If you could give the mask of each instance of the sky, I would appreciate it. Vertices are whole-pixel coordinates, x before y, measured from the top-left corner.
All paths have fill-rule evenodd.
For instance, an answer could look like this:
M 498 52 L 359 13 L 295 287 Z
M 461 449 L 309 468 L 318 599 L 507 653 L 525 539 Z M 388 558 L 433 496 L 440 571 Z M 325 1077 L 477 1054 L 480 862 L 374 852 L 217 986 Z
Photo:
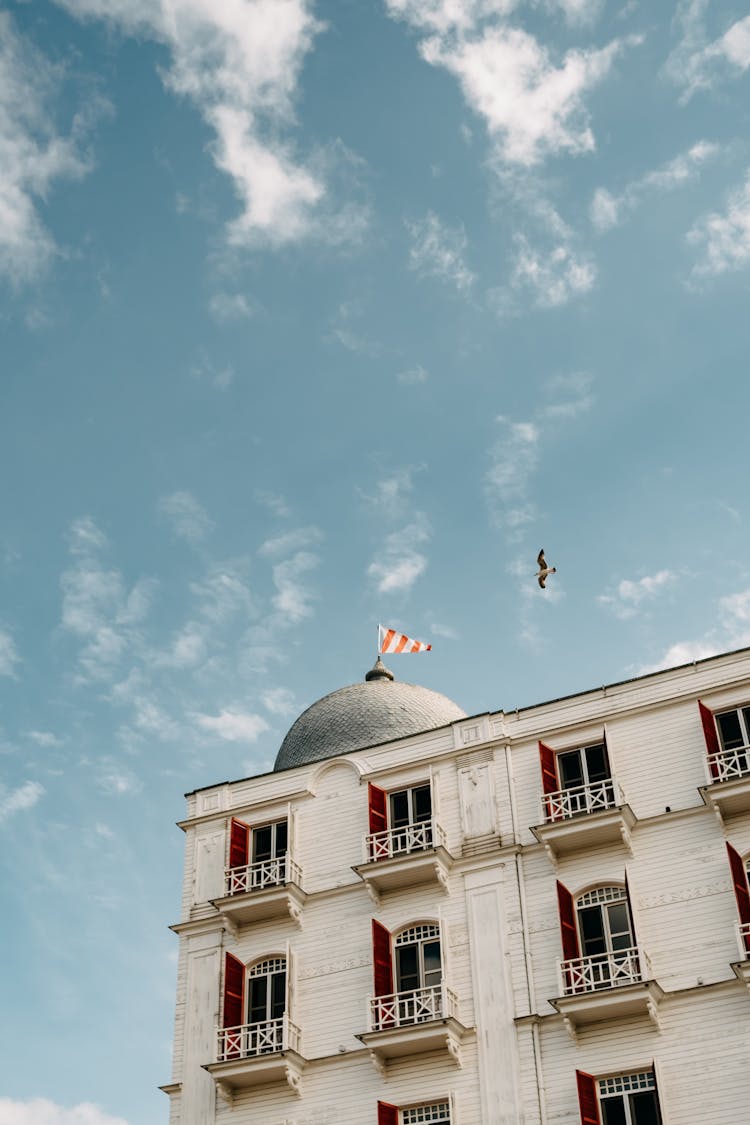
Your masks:
M 0 872 L 5 969 L 0 1010 L 0 1125 L 166 1125 L 171 1048 L 178 921 L 185 791 L 270 769 L 286 729 L 311 701 L 362 676 L 375 659 L 379 621 L 433 645 L 431 653 L 387 658 L 397 677 L 446 693 L 470 714 L 524 706 L 750 644 L 750 580 L 747 485 L 750 240 L 750 23 L 747 4 L 685 0 L 0 0 Z M 542 592 L 533 579 L 540 547 L 557 570 Z

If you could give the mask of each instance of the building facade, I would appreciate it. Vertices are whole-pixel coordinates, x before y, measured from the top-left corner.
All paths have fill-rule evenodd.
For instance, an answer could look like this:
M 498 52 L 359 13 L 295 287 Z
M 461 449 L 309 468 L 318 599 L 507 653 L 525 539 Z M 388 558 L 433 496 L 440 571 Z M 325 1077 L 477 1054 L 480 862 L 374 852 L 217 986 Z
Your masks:
M 746 1125 L 750 1111 L 750 648 L 513 712 L 468 716 L 442 695 L 396 681 L 379 662 L 363 682 L 330 694 L 299 717 L 283 741 L 274 772 L 189 793 L 185 861 L 178 977 L 170 1125 L 708 1125 Z

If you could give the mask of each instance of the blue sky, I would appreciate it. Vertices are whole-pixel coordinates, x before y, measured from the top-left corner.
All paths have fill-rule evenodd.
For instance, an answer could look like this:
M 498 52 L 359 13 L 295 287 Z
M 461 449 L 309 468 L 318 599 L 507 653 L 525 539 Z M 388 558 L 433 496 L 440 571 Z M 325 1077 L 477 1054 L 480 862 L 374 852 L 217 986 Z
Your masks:
M 374 659 L 379 620 L 434 644 L 430 655 L 390 659 L 396 675 L 447 693 L 469 713 L 522 706 L 750 643 L 750 547 L 747 529 L 748 307 L 750 272 L 750 15 L 742 3 L 548 0 L 0 0 L 0 453 L 3 483 L 0 528 L 0 865 L 7 969 L 2 1002 L 0 1125 L 155 1125 L 167 1121 L 167 1100 L 155 1087 L 169 1079 L 178 904 L 184 791 L 269 768 L 286 728 L 311 700 L 361 677 Z M 543 594 L 533 581 L 539 547 L 558 570 Z

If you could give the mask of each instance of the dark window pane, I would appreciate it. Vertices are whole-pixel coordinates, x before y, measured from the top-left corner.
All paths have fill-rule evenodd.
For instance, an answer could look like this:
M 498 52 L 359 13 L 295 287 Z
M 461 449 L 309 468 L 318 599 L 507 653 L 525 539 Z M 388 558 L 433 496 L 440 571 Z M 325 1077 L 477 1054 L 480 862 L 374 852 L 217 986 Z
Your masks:
M 267 991 L 268 977 L 262 976 L 251 979 L 249 993 L 249 1023 L 263 1022 L 268 1018 L 267 1013 Z
M 409 813 L 408 792 L 405 790 L 390 794 L 390 808 L 391 816 L 390 827 L 394 828 L 406 825 L 410 823 Z
M 631 1114 L 633 1125 L 660 1125 L 660 1117 L 656 1095 L 654 1091 L 631 1094 Z
M 622 1097 L 603 1099 L 601 1105 L 603 1125 L 626 1125 L 625 1107 Z
M 423 947 L 423 955 L 425 979 L 424 984 L 429 987 L 433 987 L 440 983 L 441 977 L 441 953 L 439 940 L 425 943 Z
M 286 1000 L 286 976 L 285 972 L 274 973 L 271 979 L 271 1005 L 270 1018 L 276 1019 L 282 1017 L 284 1013 Z
M 415 823 L 431 819 L 432 814 L 431 797 L 431 793 L 430 786 L 425 786 L 413 790 L 413 797 L 414 819 Z
M 418 963 L 418 949 L 417 944 L 398 947 L 396 952 L 397 972 L 397 991 L 411 991 L 420 987 Z
M 583 956 L 588 956 L 606 952 L 607 950 L 601 907 L 596 906 L 582 909 L 578 913 Z
M 612 904 L 607 908 L 608 914 L 612 948 L 616 950 L 630 948 L 632 944 L 632 937 L 630 927 L 629 911 L 626 902 Z
M 744 737 L 742 731 L 738 712 L 734 710 L 716 716 L 720 739 L 723 749 L 728 750 L 745 745 Z
M 272 826 L 264 826 L 253 831 L 253 862 L 258 862 L 272 858 Z
M 589 783 L 605 780 L 610 777 L 609 765 L 605 746 L 603 744 L 586 748 L 585 752 L 588 776 Z
M 578 750 L 557 755 L 557 759 L 561 788 L 568 789 L 583 784 L 584 779 L 583 776 L 581 758 L 580 752 Z
M 275 857 L 283 856 L 287 849 L 287 822 L 283 821 L 275 825 L 276 830 L 275 853 Z

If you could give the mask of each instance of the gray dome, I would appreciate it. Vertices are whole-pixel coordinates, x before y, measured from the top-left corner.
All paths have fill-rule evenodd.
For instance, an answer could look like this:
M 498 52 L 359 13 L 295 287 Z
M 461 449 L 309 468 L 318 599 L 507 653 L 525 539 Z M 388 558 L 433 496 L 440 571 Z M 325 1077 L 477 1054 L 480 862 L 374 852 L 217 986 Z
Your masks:
M 395 681 L 392 674 L 379 660 L 364 681 L 334 691 L 313 704 L 299 716 L 286 735 L 276 758 L 274 767 L 276 771 L 330 758 L 443 726 L 466 716 L 465 712 L 444 695 L 416 685 Z

